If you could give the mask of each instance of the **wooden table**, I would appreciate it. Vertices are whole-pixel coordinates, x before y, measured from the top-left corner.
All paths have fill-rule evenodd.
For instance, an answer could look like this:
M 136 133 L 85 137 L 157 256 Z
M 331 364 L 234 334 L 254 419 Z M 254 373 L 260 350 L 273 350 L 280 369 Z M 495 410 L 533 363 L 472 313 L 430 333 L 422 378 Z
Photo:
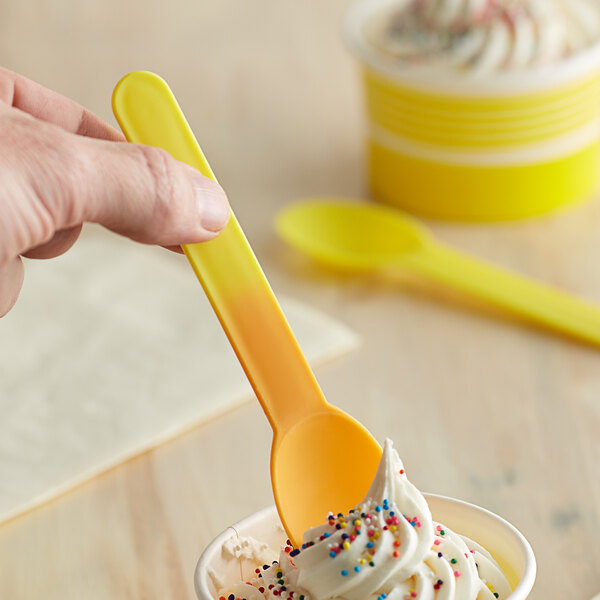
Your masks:
M 361 350 L 317 372 L 327 397 L 363 421 L 378 438 L 393 437 L 413 481 L 423 490 L 464 498 L 501 514 L 524 532 L 536 551 L 539 573 L 532 599 L 589 598 L 600 586 L 600 352 L 560 339 L 411 281 L 335 275 L 317 269 L 276 241 L 271 224 L 275 212 L 294 198 L 315 194 L 366 195 L 362 139 L 362 107 L 357 73 L 339 38 L 339 20 L 347 3 L 340 0 L 171 0 L 144 0 L 54 3 L 34 1 L 5 3 L 0 21 L 0 62 L 71 97 L 110 120 L 109 100 L 113 84 L 130 69 L 147 68 L 162 74 L 172 85 L 277 292 L 295 296 L 338 317 L 363 335 Z M 250 404 L 103 475 L 50 504 L 0 527 L 0 598 L 22 600 L 193 599 L 193 566 L 206 543 L 225 526 L 271 502 L 267 465 L 271 433 L 257 404 Z M 524 223 L 492 226 L 432 225 L 437 235 L 461 248 L 600 302 L 600 204 L 592 202 L 560 215 Z

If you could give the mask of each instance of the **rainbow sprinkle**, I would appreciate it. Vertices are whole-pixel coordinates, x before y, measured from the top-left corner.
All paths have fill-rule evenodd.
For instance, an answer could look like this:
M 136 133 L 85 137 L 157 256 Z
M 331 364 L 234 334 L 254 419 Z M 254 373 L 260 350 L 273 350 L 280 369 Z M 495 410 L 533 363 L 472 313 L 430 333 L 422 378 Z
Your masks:
M 400 538 L 401 528 L 401 521 L 399 516 L 392 510 L 388 499 L 384 499 L 381 504 L 360 506 L 351 510 L 348 518 L 340 513 L 336 515 L 329 513 L 327 517 L 327 526 L 331 529 L 319 536 L 319 541 L 329 538 L 334 534 L 338 536 L 336 541 L 331 541 L 327 546 L 329 558 L 334 559 L 343 552 L 350 550 L 354 542 L 362 535 L 367 535 L 367 541 L 363 550 L 357 558 L 357 563 L 353 568 L 354 573 L 360 573 L 363 565 L 374 567 L 376 563 L 373 558 L 377 551 L 377 547 L 383 531 L 389 531 L 394 537 L 391 557 L 398 558 L 402 555 L 400 549 L 402 542 Z M 414 527 L 421 527 L 421 523 L 418 517 L 408 517 L 401 515 Z M 343 569 L 340 574 L 344 577 L 348 575 L 348 569 Z M 313 543 L 303 544 L 303 549 Z M 344 531 L 340 536 L 340 530 Z

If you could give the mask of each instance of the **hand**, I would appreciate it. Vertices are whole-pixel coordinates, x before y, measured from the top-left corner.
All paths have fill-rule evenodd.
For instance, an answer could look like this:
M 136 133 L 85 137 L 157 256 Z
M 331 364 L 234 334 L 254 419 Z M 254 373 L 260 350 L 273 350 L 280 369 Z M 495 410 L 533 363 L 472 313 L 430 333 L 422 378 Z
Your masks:
M 127 143 L 121 133 L 76 103 L 0 66 L 0 129 L 2 136 L 0 147 L 0 317 L 8 312 L 18 297 L 25 276 L 21 255 L 30 258 L 50 258 L 62 254 L 74 244 L 84 222 L 94 222 L 138 242 L 161 245 L 177 250 L 181 244 L 202 242 L 214 238 L 226 225 L 230 212 L 226 197 L 219 185 L 160 149 Z

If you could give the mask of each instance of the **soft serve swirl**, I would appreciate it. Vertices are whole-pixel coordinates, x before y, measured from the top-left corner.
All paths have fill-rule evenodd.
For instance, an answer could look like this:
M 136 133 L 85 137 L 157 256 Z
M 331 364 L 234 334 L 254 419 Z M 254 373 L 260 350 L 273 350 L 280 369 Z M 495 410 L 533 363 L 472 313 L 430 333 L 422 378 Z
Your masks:
M 377 19 L 377 25 L 372 27 L 368 39 L 383 53 L 405 63 L 446 66 L 477 72 L 523 69 L 554 63 L 587 47 L 600 39 L 600 3 L 596 0 L 400 0 L 392 11 Z
M 365 500 L 347 514 L 329 515 L 326 524 L 306 531 L 302 548 L 285 547 L 278 562 L 257 569 L 257 577 L 249 582 L 237 584 L 233 589 L 221 592 L 224 599 L 267 600 L 453 600 L 505 599 L 511 592 L 508 582 L 497 564 L 487 551 L 474 542 L 433 521 L 426 499 L 407 478 L 401 461 L 390 440 L 386 440 L 382 459 L 375 478 Z

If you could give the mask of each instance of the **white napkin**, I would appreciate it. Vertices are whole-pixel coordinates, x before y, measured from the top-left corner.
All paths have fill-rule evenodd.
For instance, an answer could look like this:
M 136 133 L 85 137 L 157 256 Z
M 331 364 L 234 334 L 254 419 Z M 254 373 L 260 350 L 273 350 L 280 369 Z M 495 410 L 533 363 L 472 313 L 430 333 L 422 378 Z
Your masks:
M 252 391 L 202 290 L 185 258 L 160 249 L 135 244 L 92 226 L 69 253 L 51 261 L 27 261 L 25 285 L 16 307 L 0 321 L 0 522 L 49 499 L 84 480 L 203 421 L 253 398 Z M 314 365 L 357 346 L 357 337 L 347 327 L 297 302 L 283 298 L 282 305 L 306 355 Z

